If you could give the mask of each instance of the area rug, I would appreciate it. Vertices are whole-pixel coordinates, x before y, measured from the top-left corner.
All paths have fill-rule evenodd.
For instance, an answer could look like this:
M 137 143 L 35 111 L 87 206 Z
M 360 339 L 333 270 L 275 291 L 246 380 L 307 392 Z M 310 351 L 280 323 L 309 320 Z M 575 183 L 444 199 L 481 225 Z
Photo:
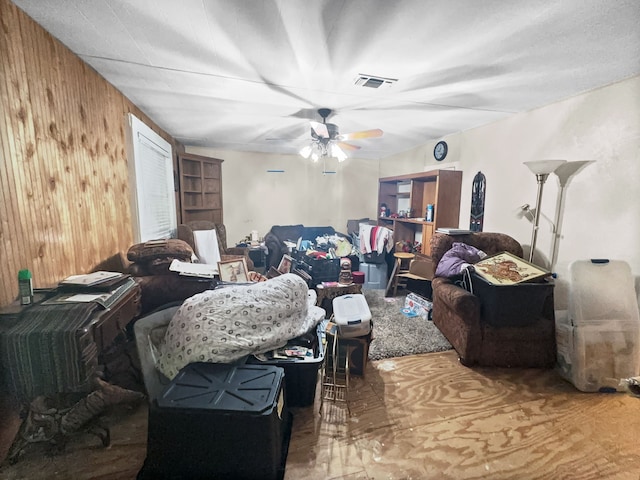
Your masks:
M 401 295 L 394 297 L 385 298 L 383 289 L 372 290 L 368 289 L 363 291 L 372 315 L 373 329 L 373 338 L 369 350 L 369 359 L 374 360 L 411 355 L 422 353 L 437 352 L 452 349 L 451 345 L 444 336 L 432 322 L 419 317 L 407 317 L 400 311 L 404 306 L 405 296 Z

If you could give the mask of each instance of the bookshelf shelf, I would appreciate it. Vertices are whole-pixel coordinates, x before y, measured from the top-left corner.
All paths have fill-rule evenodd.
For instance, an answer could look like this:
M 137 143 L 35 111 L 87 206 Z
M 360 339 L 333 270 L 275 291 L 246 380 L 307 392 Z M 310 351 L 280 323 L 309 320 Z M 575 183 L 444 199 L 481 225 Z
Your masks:
M 180 184 L 180 203 L 181 223 L 187 223 L 192 221 L 205 220 L 217 223 L 223 223 L 221 167 L 223 160 L 191 154 L 182 153 L 178 155 Z
M 394 214 L 404 210 L 408 216 L 401 218 L 382 217 L 377 220 L 380 225 L 389 226 L 392 222 L 394 234 L 394 242 L 420 240 L 422 245 L 421 254 L 430 256 L 430 239 L 437 228 L 448 227 L 457 228 L 459 222 L 462 172 L 453 170 L 436 170 L 426 172 L 390 177 L 379 178 L 378 205 L 385 203 L 390 211 Z M 433 221 L 425 221 L 426 207 L 429 203 L 434 205 L 434 212 Z

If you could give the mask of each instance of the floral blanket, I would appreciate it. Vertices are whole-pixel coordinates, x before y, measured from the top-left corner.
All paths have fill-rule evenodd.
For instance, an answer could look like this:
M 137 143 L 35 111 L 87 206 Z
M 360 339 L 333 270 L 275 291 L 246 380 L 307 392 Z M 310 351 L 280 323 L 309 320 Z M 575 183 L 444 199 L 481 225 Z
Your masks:
M 197 294 L 187 299 L 175 314 L 170 322 L 160 347 L 157 368 L 171 380 L 186 365 L 193 362 L 230 363 L 250 354 L 259 354 L 284 346 L 288 341 L 309 331 L 325 318 L 325 310 L 315 306 L 316 295 L 298 275 L 285 274 L 266 281 L 249 285 L 230 286 Z

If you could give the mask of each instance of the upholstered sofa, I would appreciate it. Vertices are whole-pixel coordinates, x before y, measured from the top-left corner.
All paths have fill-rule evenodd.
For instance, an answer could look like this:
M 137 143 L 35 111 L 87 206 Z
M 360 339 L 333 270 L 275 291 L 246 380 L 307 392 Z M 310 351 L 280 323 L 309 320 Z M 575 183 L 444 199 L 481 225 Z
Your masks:
M 314 241 L 318 236 L 338 234 L 334 228 L 329 226 L 323 227 L 306 227 L 301 224 L 296 225 L 285 225 L 287 226 L 274 225 L 265 236 L 265 245 L 268 250 L 266 262 L 266 268 L 274 267 L 277 268 L 283 255 L 288 253 L 289 250 L 285 243 L 286 241 L 296 243 L 300 237 L 301 239 Z M 346 236 L 342 234 L 338 235 Z
M 502 319 L 500 327 L 486 317 L 488 310 L 486 300 L 458 286 L 455 278 L 436 277 L 432 279 L 433 301 L 433 322 L 447 338 L 459 355 L 461 363 L 467 366 L 475 365 L 505 367 L 551 367 L 555 364 L 556 356 L 555 325 L 553 288 L 546 288 L 546 297 L 539 303 L 539 314 L 533 314 L 531 319 L 523 323 L 521 318 L 513 318 L 512 325 Z M 454 236 L 438 233 L 433 235 L 430 243 L 432 257 L 435 267 L 454 242 L 461 242 L 475 247 L 490 255 L 506 251 L 519 257 L 523 256 L 522 246 L 514 239 L 506 234 L 478 232 L 466 235 Z M 510 302 L 509 286 L 497 286 L 501 301 Z

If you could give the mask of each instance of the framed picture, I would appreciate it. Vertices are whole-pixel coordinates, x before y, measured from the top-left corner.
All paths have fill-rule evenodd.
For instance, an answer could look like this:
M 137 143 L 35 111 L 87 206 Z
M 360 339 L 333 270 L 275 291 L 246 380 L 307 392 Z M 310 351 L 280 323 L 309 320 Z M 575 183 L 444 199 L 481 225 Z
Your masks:
M 218 270 L 221 281 L 228 282 L 232 282 L 245 283 L 249 282 L 247 265 L 244 257 L 240 258 L 222 261 L 218 262 Z
M 512 285 L 544 278 L 552 274 L 551 273 L 508 252 L 502 252 L 485 258 L 473 265 L 475 272 L 480 276 L 490 283 L 496 285 Z
M 288 255 L 284 254 L 279 264 L 277 269 L 281 274 L 290 273 L 292 268 L 293 262 L 294 261 L 292 257 Z
M 274 278 L 281 275 L 281 274 L 275 267 L 271 266 L 268 271 L 267 270 L 266 277 L 269 279 Z

